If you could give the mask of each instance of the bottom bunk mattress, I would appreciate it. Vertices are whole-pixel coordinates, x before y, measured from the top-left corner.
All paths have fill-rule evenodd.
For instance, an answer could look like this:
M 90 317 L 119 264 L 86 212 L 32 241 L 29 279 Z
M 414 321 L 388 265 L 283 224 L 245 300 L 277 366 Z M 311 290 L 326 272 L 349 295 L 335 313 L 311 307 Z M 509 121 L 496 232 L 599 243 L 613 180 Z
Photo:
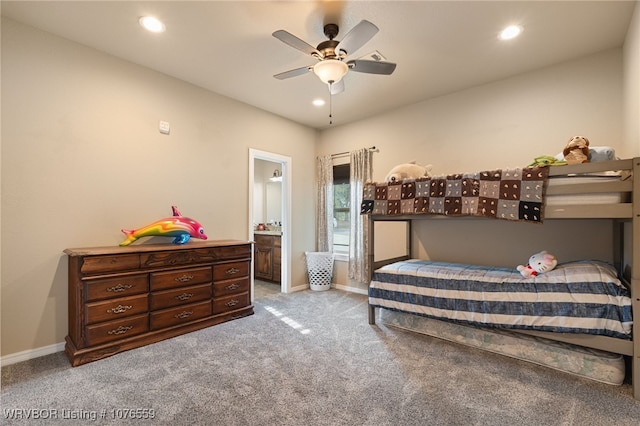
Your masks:
M 373 307 L 380 307 L 463 323 L 491 327 L 600 335 L 626 339 L 631 339 L 632 317 L 630 291 L 618 278 L 615 269 L 609 264 L 598 261 L 577 261 L 560 264 L 553 270 L 532 278 L 524 278 L 513 268 L 480 266 L 412 259 L 387 265 L 375 271 L 369 287 L 369 304 Z
M 539 337 L 520 334 L 498 329 L 490 329 L 476 326 L 457 324 L 408 313 L 384 309 L 378 311 L 379 321 L 385 325 L 427 335 L 536 364 L 581 377 L 612 385 L 621 385 L 625 378 L 625 361 L 622 355 L 591 349 L 550 340 Z

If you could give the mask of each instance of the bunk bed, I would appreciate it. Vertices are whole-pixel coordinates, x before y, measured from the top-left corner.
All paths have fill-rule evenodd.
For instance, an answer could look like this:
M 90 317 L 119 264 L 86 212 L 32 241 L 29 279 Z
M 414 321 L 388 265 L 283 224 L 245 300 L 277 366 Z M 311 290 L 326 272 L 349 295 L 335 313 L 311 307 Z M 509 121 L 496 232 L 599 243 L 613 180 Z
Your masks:
M 366 186 L 360 213 L 367 215 L 370 236 L 368 257 L 370 267 L 369 304 L 369 324 L 376 324 L 376 310 L 401 313 L 417 320 L 425 320 L 427 325 L 439 323 L 494 329 L 496 333 L 537 339 L 562 345 L 614 354 L 629 361 L 634 398 L 640 399 L 640 327 L 632 327 L 632 312 L 640 312 L 640 268 L 631 267 L 640 264 L 640 178 L 640 158 L 572 165 L 492 171 L 485 174 L 517 176 L 518 191 L 508 210 L 493 209 L 490 215 L 473 203 L 487 203 L 487 198 L 447 198 L 447 188 L 455 190 L 472 182 L 478 183 L 478 175 L 457 175 L 389 183 L 370 183 Z M 556 270 L 526 280 L 514 269 L 424 261 L 414 258 L 411 225 L 414 220 L 452 220 L 465 216 L 481 216 L 510 220 L 542 222 L 549 220 L 588 219 L 613 220 L 614 234 L 613 265 L 600 262 L 570 262 L 558 265 Z M 377 259 L 374 252 L 375 224 L 384 221 L 401 221 L 407 224 L 407 247 L 405 255 L 388 259 Z M 518 304 L 519 295 L 507 294 L 508 301 L 516 301 L 515 307 L 506 307 L 498 294 L 508 293 L 513 288 L 523 290 L 524 298 L 546 299 L 551 302 L 562 300 L 560 311 L 547 310 L 552 302 L 541 307 L 526 303 Z M 594 275 L 603 289 L 596 290 L 597 295 L 587 295 L 588 301 L 578 302 L 572 293 L 582 293 L 570 286 L 595 286 L 589 276 Z M 470 291 L 477 294 L 481 286 L 484 293 L 475 299 L 460 294 Z M 506 321 L 501 308 L 514 315 Z M 475 306 L 457 311 L 461 303 Z M 585 317 L 586 325 L 576 321 L 575 317 Z M 561 316 L 559 323 L 546 322 Z M 567 278 L 575 272 L 578 280 Z M 601 320 L 607 325 L 594 325 Z M 439 187 L 444 188 L 442 192 L 433 191 Z M 492 290 L 498 283 L 500 290 Z

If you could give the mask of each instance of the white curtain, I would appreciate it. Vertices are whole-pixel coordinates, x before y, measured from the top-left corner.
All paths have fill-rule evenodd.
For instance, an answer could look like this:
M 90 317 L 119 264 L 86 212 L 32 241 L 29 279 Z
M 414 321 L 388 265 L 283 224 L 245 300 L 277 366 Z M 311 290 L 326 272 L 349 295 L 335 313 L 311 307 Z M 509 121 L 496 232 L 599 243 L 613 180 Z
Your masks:
M 367 283 L 369 279 L 369 260 L 367 255 L 369 248 L 368 215 L 360 215 L 360 206 L 363 196 L 363 192 L 364 184 L 372 179 L 372 152 L 366 148 L 350 152 L 350 231 L 349 254 L 349 278 L 360 282 Z
M 333 161 L 330 155 L 317 157 L 317 180 L 318 184 L 317 203 L 317 250 L 321 252 L 333 252 L 333 211 L 334 207 L 333 186 Z

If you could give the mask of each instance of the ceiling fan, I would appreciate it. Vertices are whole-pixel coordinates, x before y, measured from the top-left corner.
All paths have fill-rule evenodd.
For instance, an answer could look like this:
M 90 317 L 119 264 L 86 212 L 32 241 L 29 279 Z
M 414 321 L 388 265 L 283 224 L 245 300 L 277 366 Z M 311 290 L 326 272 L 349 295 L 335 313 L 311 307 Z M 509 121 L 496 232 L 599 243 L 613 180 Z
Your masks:
M 349 70 L 365 73 L 388 75 L 392 74 L 397 65 L 391 62 L 359 59 L 346 60 L 347 56 L 354 53 L 373 37 L 380 29 L 367 20 L 362 20 L 345 35 L 342 41 L 334 40 L 339 31 L 338 25 L 330 23 L 324 26 L 324 34 L 328 39 L 314 47 L 299 38 L 284 30 L 275 31 L 272 35 L 283 42 L 319 60 L 315 65 L 311 65 L 287 71 L 274 75 L 278 79 L 285 79 L 308 73 L 312 71 L 328 86 L 331 94 L 336 94 L 344 91 L 344 83 L 342 79 Z

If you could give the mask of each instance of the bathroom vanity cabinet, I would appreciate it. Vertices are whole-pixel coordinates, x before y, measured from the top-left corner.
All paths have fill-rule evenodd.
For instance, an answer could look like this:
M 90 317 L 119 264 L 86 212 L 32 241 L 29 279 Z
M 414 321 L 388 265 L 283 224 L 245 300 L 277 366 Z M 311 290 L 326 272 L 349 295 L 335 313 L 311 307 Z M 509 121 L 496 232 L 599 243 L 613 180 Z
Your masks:
M 272 233 L 266 231 L 263 233 L 256 232 L 254 235 L 255 244 L 254 249 L 254 278 L 262 280 L 277 283 L 281 283 L 281 237 L 280 233 Z

